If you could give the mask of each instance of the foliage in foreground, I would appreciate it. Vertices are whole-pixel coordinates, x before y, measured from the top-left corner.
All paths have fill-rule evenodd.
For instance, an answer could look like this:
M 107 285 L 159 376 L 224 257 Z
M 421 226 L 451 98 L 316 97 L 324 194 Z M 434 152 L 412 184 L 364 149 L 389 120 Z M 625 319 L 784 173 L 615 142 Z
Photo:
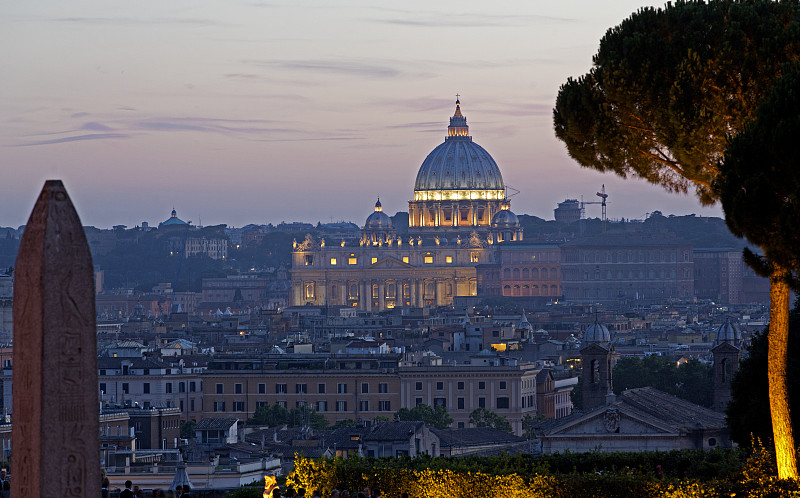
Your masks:
M 687 451 L 637 453 L 601 453 L 548 455 L 537 457 L 526 455 L 491 457 L 391 459 L 335 458 L 311 460 L 297 456 L 294 470 L 287 480 L 288 485 L 309 490 L 319 489 L 324 497 L 333 489 L 361 489 L 366 486 L 379 487 L 386 498 L 399 498 L 403 491 L 414 497 L 439 497 L 470 498 L 478 496 L 531 497 L 592 497 L 637 496 L 678 498 L 723 496 L 738 497 L 767 497 L 800 496 L 800 484 L 795 481 L 779 481 L 776 476 L 774 455 L 760 448 L 749 457 L 743 450 Z

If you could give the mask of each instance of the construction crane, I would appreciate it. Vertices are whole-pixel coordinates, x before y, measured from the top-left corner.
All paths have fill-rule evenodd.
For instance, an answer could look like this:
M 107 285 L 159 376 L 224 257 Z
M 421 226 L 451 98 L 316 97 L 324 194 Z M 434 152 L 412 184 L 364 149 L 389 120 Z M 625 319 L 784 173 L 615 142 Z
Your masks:
M 606 231 L 607 217 L 607 199 L 609 195 L 605 193 L 605 188 L 604 184 L 603 184 L 600 192 L 596 192 L 596 196 L 600 198 L 600 201 L 591 201 L 585 202 L 581 201 L 580 206 L 582 215 L 585 209 L 585 205 L 592 204 L 600 204 L 602 209 L 601 208 L 602 231 L 604 232 Z

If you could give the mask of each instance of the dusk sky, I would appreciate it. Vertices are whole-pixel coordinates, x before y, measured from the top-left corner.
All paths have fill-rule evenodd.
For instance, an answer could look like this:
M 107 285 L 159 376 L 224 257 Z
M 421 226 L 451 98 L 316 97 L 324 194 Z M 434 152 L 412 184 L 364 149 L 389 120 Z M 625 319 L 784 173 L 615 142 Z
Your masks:
M 363 225 L 378 195 L 388 215 L 407 210 L 417 170 L 428 153 L 443 141 L 458 92 L 474 140 L 495 157 L 506 184 L 521 192 L 512 198 L 512 211 L 551 219 L 557 203 L 571 197 L 592 201 L 603 182 L 609 195 L 608 218 L 642 218 L 649 212 L 722 216 L 720 207 L 702 208 L 694 197 L 670 194 L 643 182 L 604 175 L 579 167 L 552 133 L 552 109 L 558 89 L 567 77 L 587 73 L 602 34 L 645 4 L 626 0 L 585 0 L 489 2 L 261 1 L 155 0 L 120 1 L 44 0 L 0 3 L 0 163 L 0 227 L 23 225 L 46 178 L 63 179 L 84 224 L 97 226 L 158 224 L 175 208 L 182 219 L 205 225 L 347 220 Z M 590 205 L 586 215 L 599 218 L 600 206 Z

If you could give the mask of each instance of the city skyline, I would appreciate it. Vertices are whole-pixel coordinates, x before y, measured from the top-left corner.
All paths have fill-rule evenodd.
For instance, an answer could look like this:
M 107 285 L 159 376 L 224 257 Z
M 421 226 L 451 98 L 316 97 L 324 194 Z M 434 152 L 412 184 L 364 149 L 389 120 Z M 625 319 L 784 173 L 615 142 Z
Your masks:
M 520 191 L 513 199 L 513 211 L 552 220 L 556 204 L 570 197 L 592 201 L 603 183 L 609 195 L 608 217 L 642 218 L 649 212 L 722 216 L 720 207 L 703 208 L 693 196 L 669 194 L 656 186 L 580 168 L 553 135 L 551 111 L 560 83 L 587 72 L 602 35 L 643 5 L 635 1 L 593 2 L 573 0 L 552 5 L 518 2 L 501 4 L 409 2 L 399 8 L 374 6 L 368 2 L 302 3 L 137 2 L 135 6 L 97 1 L 4 4 L 0 9 L 0 61 L 8 72 L 0 97 L 0 140 L 6 169 L 0 197 L 0 227 L 23 225 L 45 179 L 63 178 L 84 224 L 98 226 L 155 224 L 166 219 L 174 206 L 181 218 L 206 225 L 344 220 L 362 224 L 379 195 L 387 214 L 407 210 L 417 170 L 427 154 L 443 141 L 458 92 L 473 138 L 496 159 L 506 184 Z M 587 217 L 600 217 L 600 206 L 587 206 Z

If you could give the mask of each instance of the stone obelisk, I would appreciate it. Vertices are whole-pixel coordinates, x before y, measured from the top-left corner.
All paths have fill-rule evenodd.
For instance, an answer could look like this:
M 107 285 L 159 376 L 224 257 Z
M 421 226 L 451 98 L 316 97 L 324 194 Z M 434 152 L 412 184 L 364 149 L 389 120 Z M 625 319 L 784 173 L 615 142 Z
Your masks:
M 12 496 L 17 497 L 100 497 L 99 417 L 95 314 L 94 273 L 90 251 L 80 220 L 61 181 L 49 180 L 45 184 L 27 223 L 20 244 L 15 270 L 13 369 L 12 454 Z

